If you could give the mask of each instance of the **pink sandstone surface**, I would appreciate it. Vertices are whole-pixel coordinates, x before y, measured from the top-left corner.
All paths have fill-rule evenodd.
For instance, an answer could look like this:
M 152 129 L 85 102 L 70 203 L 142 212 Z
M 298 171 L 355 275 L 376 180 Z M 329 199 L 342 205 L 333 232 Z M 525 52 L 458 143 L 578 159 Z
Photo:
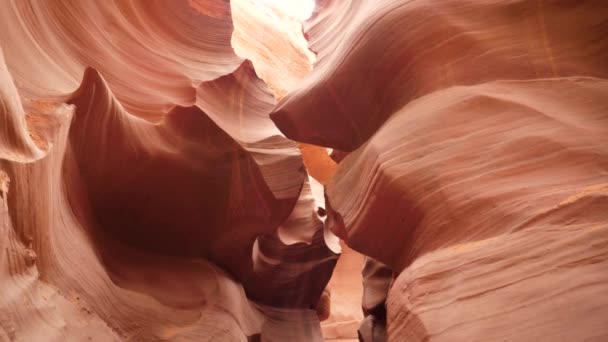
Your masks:
M 602 0 L 318 0 L 314 3 L 261 0 L 151 0 L 70 1 L 0 0 L 0 341 L 456 341 L 608 341 L 608 39 L 608 5 Z

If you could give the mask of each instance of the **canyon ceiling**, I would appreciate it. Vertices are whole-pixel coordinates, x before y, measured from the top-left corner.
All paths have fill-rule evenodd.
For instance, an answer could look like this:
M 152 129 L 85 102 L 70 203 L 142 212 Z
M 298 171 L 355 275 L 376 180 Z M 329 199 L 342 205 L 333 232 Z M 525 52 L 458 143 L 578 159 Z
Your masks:
M 0 341 L 435 341 L 608 341 L 608 2 L 601 0 L 290 0 L 0 0 Z

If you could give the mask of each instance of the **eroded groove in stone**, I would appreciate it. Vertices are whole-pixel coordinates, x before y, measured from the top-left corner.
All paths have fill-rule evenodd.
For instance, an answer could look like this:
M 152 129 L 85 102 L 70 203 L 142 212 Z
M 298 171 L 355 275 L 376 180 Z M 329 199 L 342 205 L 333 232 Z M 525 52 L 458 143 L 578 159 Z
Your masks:
M 608 8 L 602 1 L 318 0 L 310 18 L 271 1 L 225 0 L 142 1 L 32 1 L 0 0 L 0 340 L 207 341 L 366 341 L 574 341 L 607 339 L 608 195 Z

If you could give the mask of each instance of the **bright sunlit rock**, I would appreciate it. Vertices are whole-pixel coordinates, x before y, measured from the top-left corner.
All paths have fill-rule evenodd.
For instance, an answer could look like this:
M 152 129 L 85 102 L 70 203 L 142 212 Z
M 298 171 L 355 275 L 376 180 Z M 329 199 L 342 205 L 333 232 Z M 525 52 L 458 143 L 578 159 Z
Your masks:
M 260 3 L 276 9 L 295 19 L 303 21 L 308 19 L 312 14 L 314 10 L 315 6 L 315 0 L 254 0 L 254 2 Z

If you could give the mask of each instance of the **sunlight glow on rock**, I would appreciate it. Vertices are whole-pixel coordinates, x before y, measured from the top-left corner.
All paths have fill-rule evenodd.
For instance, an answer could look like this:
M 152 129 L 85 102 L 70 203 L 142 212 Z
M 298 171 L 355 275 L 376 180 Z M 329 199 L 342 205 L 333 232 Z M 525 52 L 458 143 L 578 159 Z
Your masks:
M 276 9 L 284 13 L 289 16 L 302 21 L 307 20 L 312 14 L 316 5 L 314 0 L 255 0 L 253 1 Z

